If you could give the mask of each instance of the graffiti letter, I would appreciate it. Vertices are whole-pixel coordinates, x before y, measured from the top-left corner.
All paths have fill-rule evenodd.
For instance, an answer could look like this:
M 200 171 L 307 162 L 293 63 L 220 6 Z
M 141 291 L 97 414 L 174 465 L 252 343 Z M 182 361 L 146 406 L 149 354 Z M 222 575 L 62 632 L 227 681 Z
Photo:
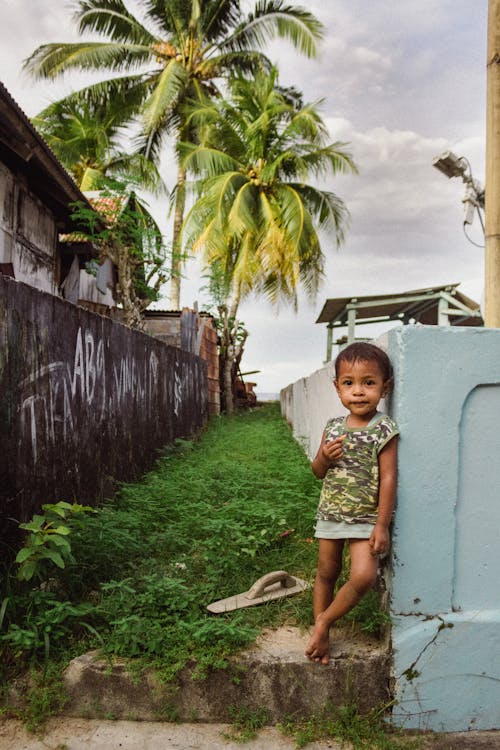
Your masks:
M 68 425 L 72 433 L 73 431 L 73 422 L 71 402 L 69 396 L 67 384 L 65 380 L 63 382 L 64 387 L 63 414 L 63 430 L 64 439 L 65 441 L 68 437 L 67 431 Z
M 93 400 L 96 382 L 96 372 L 94 358 L 94 340 L 91 332 L 86 332 L 85 337 L 85 361 L 87 402 L 90 404 Z
M 36 464 L 37 460 L 37 432 L 35 412 L 35 403 L 39 397 L 35 396 L 31 396 L 24 400 L 21 409 L 21 422 L 23 433 L 25 429 L 25 409 L 30 409 L 29 419 L 31 438 L 33 460 L 33 464 Z
M 103 418 L 105 414 L 106 406 L 106 388 L 105 365 L 103 342 L 101 338 L 98 343 L 97 349 L 96 360 L 96 378 L 100 381 L 101 385 L 102 393 L 102 403 L 101 418 Z
M 72 396 L 74 397 L 76 393 L 77 383 L 77 377 L 80 377 L 80 383 L 81 397 L 83 401 L 85 393 L 84 372 L 84 360 L 81 327 L 78 331 L 75 353 L 72 386 Z
M 176 364 L 176 370 L 174 376 L 174 414 L 178 417 L 182 401 L 182 381 L 180 376 L 177 370 L 177 362 Z

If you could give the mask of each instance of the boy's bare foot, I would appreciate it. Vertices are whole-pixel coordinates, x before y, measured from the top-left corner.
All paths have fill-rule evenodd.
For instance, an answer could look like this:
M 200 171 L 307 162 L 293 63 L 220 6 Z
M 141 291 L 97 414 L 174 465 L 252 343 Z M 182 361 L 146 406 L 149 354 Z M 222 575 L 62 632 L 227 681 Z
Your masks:
M 329 660 L 329 627 L 321 623 L 321 616 L 319 616 L 316 621 L 311 637 L 306 648 L 305 654 L 310 660 L 322 663 L 323 664 L 328 664 Z

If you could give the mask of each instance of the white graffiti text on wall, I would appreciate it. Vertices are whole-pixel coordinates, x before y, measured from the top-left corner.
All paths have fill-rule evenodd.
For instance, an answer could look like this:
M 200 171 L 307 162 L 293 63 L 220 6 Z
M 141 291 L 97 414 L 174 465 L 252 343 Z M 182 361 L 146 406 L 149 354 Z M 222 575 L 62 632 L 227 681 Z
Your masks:
M 129 410 L 140 409 L 142 414 L 153 418 L 161 402 L 162 408 L 168 408 L 168 387 L 160 379 L 160 364 L 157 354 L 152 349 L 140 358 L 132 353 L 113 354 L 109 342 L 101 337 L 96 337 L 92 331 L 78 328 L 73 355 L 69 356 L 67 362 L 61 359 L 37 366 L 19 385 L 20 395 L 18 415 L 21 443 L 31 445 L 31 461 L 36 464 L 46 447 L 57 445 L 59 440 L 65 441 L 78 440 L 79 426 L 85 422 L 99 425 L 120 415 L 125 408 Z M 179 377 L 179 387 L 175 386 L 172 408 L 177 415 L 182 399 L 182 378 L 175 368 L 175 378 Z

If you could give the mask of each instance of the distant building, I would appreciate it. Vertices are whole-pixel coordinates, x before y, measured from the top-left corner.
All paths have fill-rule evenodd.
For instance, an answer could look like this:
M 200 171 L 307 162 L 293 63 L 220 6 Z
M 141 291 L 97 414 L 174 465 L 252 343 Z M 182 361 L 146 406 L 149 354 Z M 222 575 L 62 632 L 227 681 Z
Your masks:
M 213 317 L 209 314 L 185 308 L 181 311 L 171 311 L 146 309 L 144 313 L 145 323 L 145 330 L 168 345 L 188 351 L 206 360 L 208 369 L 208 405 L 210 414 L 220 414 L 219 356 L 218 351 L 218 339 Z

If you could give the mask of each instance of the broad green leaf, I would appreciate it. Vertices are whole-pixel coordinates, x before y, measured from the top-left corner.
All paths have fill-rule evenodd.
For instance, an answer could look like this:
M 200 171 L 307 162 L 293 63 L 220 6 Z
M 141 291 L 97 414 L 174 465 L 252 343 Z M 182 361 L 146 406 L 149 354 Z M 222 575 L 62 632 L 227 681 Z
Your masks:
M 66 566 L 65 565 L 64 561 L 61 555 L 57 552 L 53 550 L 46 549 L 44 553 L 44 557 L 51 560 L 55 564 L 62 569 Z
M 48 531 L 52 534 L 57 534 L 65 536 L 69 535 L 71 532 L 70 528 L 66 526 L 59 526 L 57 527 Z
M 25 547 L 23 547 L 17 554 L 15 560 L 16 563 L 22 563 L 26 560 L 33 555 L 33 549 Z
M 40 531 L 45 523 L 45 518 L 40 515 L 34 515 L 31 521 L 26 523 L 20 524 L 20 528 L 35 532 Z
M 38 566 L 37 562 L 33 560 L 28 560 L 23 563 L 20 567 L 18 574 L 18 579 L 28 581 L 32 579 L 37 570 Z

